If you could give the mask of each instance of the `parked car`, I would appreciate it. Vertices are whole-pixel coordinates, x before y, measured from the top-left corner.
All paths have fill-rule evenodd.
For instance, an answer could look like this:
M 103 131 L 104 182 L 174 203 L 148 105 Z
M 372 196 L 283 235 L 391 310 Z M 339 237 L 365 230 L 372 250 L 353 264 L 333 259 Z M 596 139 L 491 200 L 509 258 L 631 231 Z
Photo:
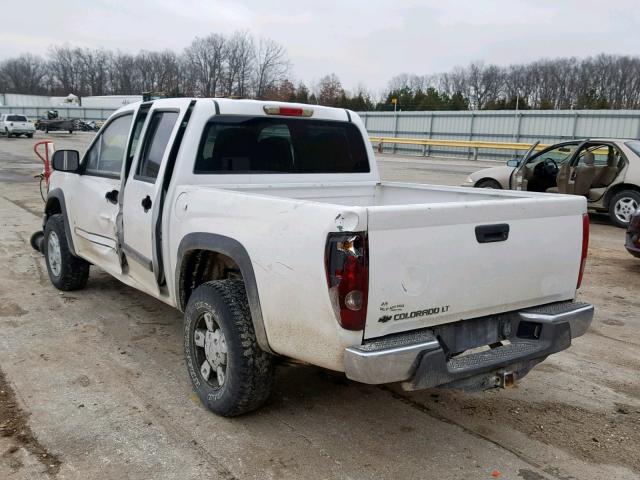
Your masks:
M 275 357 L 291 358 L 343 373 L 350 379 L 371 384 L 401 382 L 408 391 L 441 385 L 474 389 L 509 386 L 547 356 L 568 348 L 573 338 L 583 335 L 592 321 L 593 306 L 573 301 L 585 266 L 589 228 L 585 198 L 574 196 L 541 197 L 527 192 L 506 192 L 381 182 L 365 126 L 356 113 L 338 108 L 246 100 L 181 98 L 126 105 L 111 116 L 80 161 L 78 151 L 56 150 L 41 232 L 32 241 L 44 254 L 50 281 L 61 290 L 81 289 L 86 285 L 91 264 L 127 284 L 184 311 L 184 345 L 188 374 L 203 404 L 219 415 L 237 415 L 259 407 L 272 391 Z
M 628 251 L 633 255 L 640 258 L 640 208 L 632 217 L 629 226 L 627 230 L 626 241 L 625 246 Z
M 17 114 L 2 114 L 0 117 L 0 132 L 8 137 L 14 136 L 18 137 L 22 135 L 32 138 L 35 131 L 35 126 L 26 116 Z
M 590 139 L 563 142 L 549 146 L 538 152 L 531 151 L 521 160 L 508 160 L 507 165 L 480 170 L 468 176 L 464 185 L 484 188 L 525 190 L 532 192 L 546 192 L 572 194 L 587 197 L 588 209 L 608 213 L 612 222 L 616 225 L 625 228 L 629 225 L 632 215 L 640 206 L 640 141 L 624 139 Z

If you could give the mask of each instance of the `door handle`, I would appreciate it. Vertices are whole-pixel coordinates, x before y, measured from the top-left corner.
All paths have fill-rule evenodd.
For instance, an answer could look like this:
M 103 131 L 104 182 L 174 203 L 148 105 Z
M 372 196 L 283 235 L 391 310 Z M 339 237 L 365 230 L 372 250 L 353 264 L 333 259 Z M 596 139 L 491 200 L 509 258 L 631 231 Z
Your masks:
M 150 196 L 148 195 L 142 200 L 141 204 L 145 212 L 145 213 L 149 211 L 150 210 L 152 206 L 152 202 Z
M 485 243 L 502 242 L 508 239 L 510 229 L 509 224 L 497 224 L 493 225 L 483 225 L 475 227 L 475 232 L 478 243 Z
M 105 197 L 107 201 L 113 204 L 117 204 L 119 192 L 118 191 L 118 190 L 113 189 L 115 190 L 110 191 L 105 194 Z

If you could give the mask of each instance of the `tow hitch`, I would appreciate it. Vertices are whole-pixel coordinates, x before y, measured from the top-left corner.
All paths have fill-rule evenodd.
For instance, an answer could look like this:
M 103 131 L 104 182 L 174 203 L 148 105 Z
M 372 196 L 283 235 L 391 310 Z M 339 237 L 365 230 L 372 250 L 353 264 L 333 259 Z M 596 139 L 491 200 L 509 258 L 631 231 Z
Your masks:
M 511 388 L 515 387 L 516 383 L 516 374 L 512 371 L 505 371 L 499 373 L 497 377 L 497 387 L 502 388 Z

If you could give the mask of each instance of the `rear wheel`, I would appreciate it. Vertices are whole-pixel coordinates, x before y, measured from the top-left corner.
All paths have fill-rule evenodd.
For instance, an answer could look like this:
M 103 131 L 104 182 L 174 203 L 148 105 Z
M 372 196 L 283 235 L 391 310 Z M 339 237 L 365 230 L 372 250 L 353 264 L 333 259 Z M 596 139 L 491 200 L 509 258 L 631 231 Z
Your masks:
M 502 188 L 500 184 L 500 183 L 495 180 L 491 179 L 484 179 L 475 184 L 476 188 L 495 189 L 500 189 Z
M 612 222 L 619 227 L 626 228 L 629 224 L 633 215 L 638 209 L 640 206 L 640 193 L 633 190 L 624 190 L 614 195 L 609 204 L 609 215 Z
M 203 404 L 214 413 L 227 417 L 239 415 L 259 408 L 268 398 L 272 390 L 274 374 L 273 357 L 259 347 L 256 338 L 243 282 L 239 280 L 218 280 L 202 284 L 191 295 L 185 312 L 184 341 L 187 368 L 195 390 Z
M 72 254 L 68 246 L 68 240 L 66 236 L 64 224 L 64 219 L 62 214 L 54 214 L 48 220 L 45 227 L 44 236 L 42 247 L 46 262 L 48 273 L 51 281 L 54 286 L 60 290 L 67 291 L 76 290 L 84 288 L 88 280 L 90 265 L 87 261 Z

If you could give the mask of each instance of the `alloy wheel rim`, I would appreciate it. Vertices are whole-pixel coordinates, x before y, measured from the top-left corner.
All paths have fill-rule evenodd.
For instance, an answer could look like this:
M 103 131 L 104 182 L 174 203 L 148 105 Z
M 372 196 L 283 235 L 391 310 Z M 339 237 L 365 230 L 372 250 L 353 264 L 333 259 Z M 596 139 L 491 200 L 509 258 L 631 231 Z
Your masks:
M 633 198 L 629 197 L 623 197 L 616 203 L 615 208 L 615 212 L 616 218 L 620 221 L 625 223 L 629 223 L 633 214 L 637 211 L 639 206 L 637 201 Z
M 227 377 L 227 345 L 224 333 L 210 312 L 205 312 L 197 321 L 193 339 L 196 349 L 196 358 L 200 374 L 207 383 L 214 387 L 219 388 L 223 386 Z
M 59 277 L 61 272 L 61 257 L 60 242 L 56 232 L 51 231 L 49 235 L 47 249 L 47 254 L 50 268 L 55 277 Z

